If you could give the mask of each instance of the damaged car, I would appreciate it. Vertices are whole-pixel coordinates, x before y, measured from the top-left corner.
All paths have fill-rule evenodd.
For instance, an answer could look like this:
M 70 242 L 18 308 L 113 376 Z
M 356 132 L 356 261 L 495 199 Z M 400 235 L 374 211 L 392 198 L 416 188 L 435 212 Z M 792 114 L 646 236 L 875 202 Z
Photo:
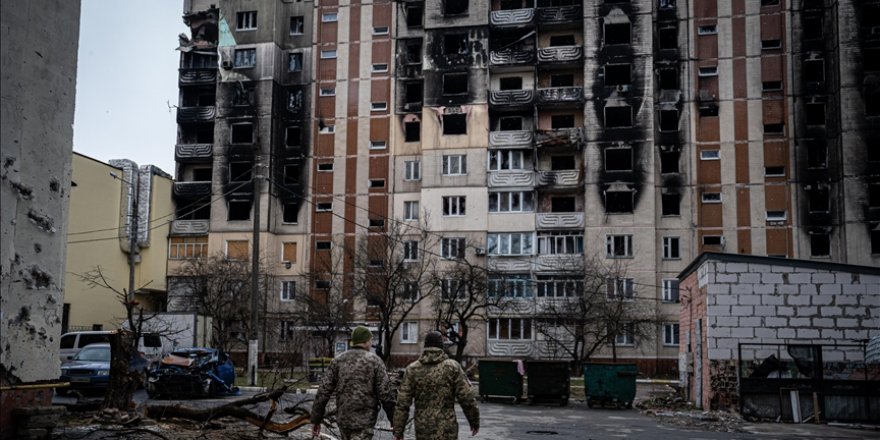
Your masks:
M 234 386 L 235 376 L 234 366 L 227 353 L 217 349 L 197 347 L 175 350 L 163 358 L 157 367 L 149 372 L 145 387 L 149 396 L 154 397 L 200 396 L 205 397 L 238 393 L 238 388 Z

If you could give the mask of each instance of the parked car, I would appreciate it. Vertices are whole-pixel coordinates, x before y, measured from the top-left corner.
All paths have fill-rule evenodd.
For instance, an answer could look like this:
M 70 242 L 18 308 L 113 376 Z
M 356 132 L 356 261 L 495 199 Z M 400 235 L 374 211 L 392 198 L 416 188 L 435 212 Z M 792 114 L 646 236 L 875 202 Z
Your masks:
M 111 335 L 114 331 L 76 331 L 66 333 L 62 335 L 60 345 L 60 358 L 62 363 L 70 360 L 85 346 L 97 343 L 109 343 Z M 143 333 L 138 342 L 138 351 L 142 356 L 146 358 L 151 365 L 158 363 L 164 353 L 163 342 L 159 334 L 155 333 Z
M 227 354 L 223 351 L 211 348 L 197 347 L 176 350 L 165 356 L 157 367 L 148 372 L 147 381 L 145 386 L 148 393 L 151 397 L 158 396 L 174 397 L 181 396 L 213 396 L 221 394 L 231 394 L 238 393 L 238 388 L 234 387 L 235 375 L 234 365 Z
M 111 349 L 109 343 L 97 343 L 83 347 L 72 359 L 61 366 L 61 381 L 70 383 L 69 388 L 59 390 L 63 392 L 70 390 L 104 389 L 108 386 L 110 377 Z M 147 371 L 148 362 L 140 353 L 135 353 L 129 363 L 129 370 L 145 376 Z

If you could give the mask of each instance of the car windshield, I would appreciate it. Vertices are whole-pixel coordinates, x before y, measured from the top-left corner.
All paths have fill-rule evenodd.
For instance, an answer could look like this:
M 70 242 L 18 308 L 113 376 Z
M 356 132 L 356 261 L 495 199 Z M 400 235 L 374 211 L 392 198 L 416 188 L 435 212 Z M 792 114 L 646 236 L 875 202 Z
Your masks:
M 86 347 L 81 350 L 74 358 L 74 360 L 84 361 L 88 361 L 109 362 L 111 358 L 110 347 Z

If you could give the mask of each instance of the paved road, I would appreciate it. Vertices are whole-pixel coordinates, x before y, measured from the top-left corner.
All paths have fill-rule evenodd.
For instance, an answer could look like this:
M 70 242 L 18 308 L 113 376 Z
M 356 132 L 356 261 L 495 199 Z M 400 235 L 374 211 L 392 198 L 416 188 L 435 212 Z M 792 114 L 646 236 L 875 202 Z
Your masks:
M 859 430 L 821 425 L 800 425 L 769 423 L 753 424 L 745 426 L 746 433 L 713 432 L 674 426 L 664 420 L 645 415 L 636 410 L 618 410 L 589 408 L 582 402 L 573 402 L 566 407 L 486 402 L 481 402 L 480 406 L 481 416 L 481 430 L 475 440 L 614 440 L 618 439 L 649 440 L 835 440 L 880 439 L 880 431 Z M 240 396 L 230 396 L 222 398 L 188 400 L 186 404 L 202 408 L 220 405 L 230 400 L 250 396 L 256 392 L 247 390 Z M 146 404 L 171 404 L 185 402 L 172 400 L 148 400 L 145 391 L 141 390 L 135 394 L 135 402 Z M 460 439 L 471 439 L 464 417 L 459 410 L 459 420 L 461 424 Z M 304 394 L 287 394 L 282 407 L 288 406 L 304 398 Z M 378 429 L 374 440 L 392 439 L 390 433 L 382 429 Z M 54 403 L 60 404 L 73 403 L 74 398 L 56 397 Z M 378 426 L 387 428 L 387 423 L 382 416 Z

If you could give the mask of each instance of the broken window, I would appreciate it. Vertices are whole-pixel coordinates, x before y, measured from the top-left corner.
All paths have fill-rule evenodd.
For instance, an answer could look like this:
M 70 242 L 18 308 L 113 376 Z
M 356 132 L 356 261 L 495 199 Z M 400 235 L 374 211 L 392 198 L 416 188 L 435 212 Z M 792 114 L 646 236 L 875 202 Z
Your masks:
M 551 115 L 551 128 L 554 129 L 575 128 L 575 120 L 573 114 L 567 114 L 563 115 Z
M 290 26 L 289 31 L 290 35 L 302 35 L 304 32 L 304 16 L 290 16 Z
M 825 103 L 807 103 L 805 106 L 806 119 L 807 125 L 825 125 Z
M 785 166 L 765 166 L 765 177 L 785 177 Z
M 863 51 L 863 70 L 866 72 L 875 72 L 880 71 L 880 48 L 864 48 Z
M 679 199 L 679 194 L 675 193 L 665 193 L 661 195 L 661 212 L 663 216 L 676 216 L 680 215 Z
M 522 0 L 500 0 L 500 10 L 510 10 L 519 9 L 523 7 Z
M 467 133 L 466 116 L 465 114 L 449 114 L 442 117 L 443 133 L 445 135 L 458 135 Z
M 808 191 L 809 203 L 809 211 L 812 213 L 822 213 L 829 212 L 830 208 L 830 203 L 829 192 L 827 188 L 813 188 Z
M 714 204 L 722 202 L 722 194 L 719 192 L 703 192 L 701 195 L 701 199 L 702 203 L 709 204 Z
M 576 161 L 573 155 L 555 155 L 551 157 L 551 170 L 557 171 L 558 170 L 572 170 L 576 169 Z
M 659 115 L 660 119 L 660 131 L 678 131 L 679 127 L 679 114 L 677 109 L 671 109 L 667 110 L 661 110 Z
M 302 131 L 301 127 L 295 126 L 289 126 L 286 128 L 285 141 L 285 145 L 288 147 L 300 147 L 302 143 Z
M 330 241 L 317 241 L 315 242 L 316 250 L 330 250 L 332 247 L 332 242 Z
M 369 187 L 372 188 L 384 188 L 385 186 L 385 180 L 383 179 L 371 179 L 369 182 Z
M 880 254 L 880 225 L 875 224 L 875 225 L 870 232 L 871 250 L 871 254 L 874 255 Z
M 253 104 L 254 100 L 255 90 L 253 86 L 245 86 L 239 82 L 234 88 L 232 100 L 232 104 L 235 106 L 249 106 Z
M 660 158 L 661 174 L 678 173 L 679 171 L 679 153 L 675 151 L 660 151 Z
M 523 130 L 523 117 L 500 117 L 499 120 L 499 131 L 519 131 Z
M 774 6 L 779 4 L 779 0 L 761 0 L 761 6 Z
M 633 167 L 633 153 L 631 147 L 619 147 L 615 148 L 605 148 L 605 171 L 631 171 Z
M 722 246 L 724 242 L 723 236 L 715 235 L 706 235 L 702 237 L 702 241 L 704 246 Z
M 551 197 L 551 212 L 558 213 L 565 213 L 576 212 L 576 202 L 575 197 L 565 196 L 558 197 Z
M 250 220 L 251 202 L 249 201 L 233 200 L 228 202 L 228 220 L 233 221 Z
M 236 144 L 246 144 L 253 143 L 253 124 L 249 123 L 241 123 L 239 124 L 233 124 L 231 127 L 231 143 Z
M 668 27 L 663 27 L 658 30 L 658 46 L 661 50 L 666 49 L 676 49 L 678 46 L 678 31 L 677 27 L 671 26 L 666 26 Z
M 813 60 L 808 60 L 804 61 L 803 66 L 803 76 L 805 81 L 810 82 L 824 82 L 824 60 L 820 59 L 815 59 Z
M 810 251 L 812 257 L 825 257 L 830 256 L 830 235 L 825 233 L 819 233 L 815 234 L 810 234 Z
M 257 11 L 242 11 L 236 13 L 236 30 L 240 31 L 245 30 L 253 30 L 257 29 Z
M 605 45 L 609 45 L 630 44 L 630 23 L 606 23 L 604 27 L 605 37 Z
M 406 5 L 406 23 L 408 27 L 421 27 L 422 25 L 423 9 L 425 8 L 420 4 L 414 5 Z
M 865 101 L 865 115 L 869 117 L 880 116 L 880 93 L 874 92 L 868 92 L 865 96 L 864 103 Z
M 196 168 L 192 170 L 192 176 L 193 176 L 192 180 L 198 182 L 210 182 L 212 179 L 212 168 Z
M 606 86 L 627 85 L 631 83 L 631 64 L 608 64 L 604 66 L 604 82 Z
M 661 89 L 666 90 L 679 89 L 679 78 L 677 69 L 673 68 L 659 68 L 658 71 L 658 84 Z M 608 79 L 606 75 L 606 84 Z
M 197 202 L 194 207 L 192 204 L 183 207 L 179 207 L 177 212 L 175 218 L 179 220 L 210 220 L 210 203 L 206 201 L 205 203 Z
M 674 8 L 676 4 L 676 0 L 659 0 L 659 8 L 663 9 L 670 8 Z
M 499 79 L 499 90 L 521 90 L 523 87 L 523 79 L 520 77 L 505 77 Z
M 469 0 L 443 0 L 443 11 L 444 15 L 456 15 L 463 14 L 467 13 L 469 4 Z
M 251 172 L 253 167 L 250 162 L 230 162 L 229 167 L 229 178 L 230 182 L 245 182 L 251 180 Z
M 605 124 L 606 128 L 613 128 L 632 127 L 632 115 L 631 106 L 626 105 L 622 106 L 605 106 Z
M 421 81 L 416 82 L 409 82 L 405 83 L 405 95 L 404 99 L 406 104 L 421 104 L 423 101 L 423 85 Z
M 574 35 L 553 35 L 555 36 L 550 36 L 549 41 L 549 46 L 552 47 L 568 46 L 572 46 L 576 45 L 576 41 Z
M 297 72 L 302 71 L 303 67 L 303 53 L 290 53 L 288 56 L 288 72 Z
M 574 80 L 574 74 L 561 74 L 557 75 L 550 75 L 550 87 L 572 87 L 575 85 Z
M 868 188 L 868 204 L 869 208 L 880 208 L 880 184 L 871 184 Z
M 332 172 L 334 168 L 334 163 L 332 162 L 326 162 L 324 163 L 318 163 L 317 166 L 317 171 L 322 172 Z
M 605 207 L 607 213 L 633 213 L 633 191 L 605 191 Z
M 823 140 L 815 139 L 807 142 L 807 160 L 809 168 L 825 168 L 827 165 L 827 146 Z
M 445 34 L 443 37 L 443 54 L 447 55 L 466 54 L 468 50 L 468 38 L 466 34 Z
M 283 171 L 283 181 L 285 185 L 293 185 L 298 183 L 300 179 L 300 165 L 285 165 Z
M 778 136 L 784 134 L 784 123 L 770 123 L 768 124 L 764 124 L 764 135 L 774 135 Z
M 468 73 L 451 73 L 449 74 L 443 74 L 442 80 L 443 82 L 443 95 L 458 95 L 467 94 L 468 90 Z
M 782 81 L 765 81 L 763 82 L 762 83 L 762 91 L 766 92 L 769 91 L 778 91 L 782 90 L 783 85 Z
M 777 39 L 771 39 L 767 40 L 762 40 L 761 44 L 762 46 L 762 50 L 769 50 L 780 49 L 782 46 L 781 40 Z
M 404 64 L 422 64 L 422 44 L 421 40 L 412 40 L 406 42 L 404 48 L 405 46 Z
M 416 142 L 420 140 L 420 121 L 410 121 L 404 123 L 405 135 L 405 142 Z
M 802 22 L 803 30 L 803 38 L 806 40 L 822 39 L 824 34 L 822 20 L 822 16 L 816 16 L 812 17 L 805 17 Z
M 256 51 L 255 47 L 250 49 L 236 49 L 234 52 L 234 67 L 239 68 L 247 68 L 254 67 L 256 63 Z
M 196 129 L 196 143 L 214 143 L 214 133 L 213 126 L 204 126 Z
M 288 98 L 287 107 L 289 111 L 293 112 L 297 112 L 302 109 L 303 103 L 303 90 L 293 90 L 288 93 Z

